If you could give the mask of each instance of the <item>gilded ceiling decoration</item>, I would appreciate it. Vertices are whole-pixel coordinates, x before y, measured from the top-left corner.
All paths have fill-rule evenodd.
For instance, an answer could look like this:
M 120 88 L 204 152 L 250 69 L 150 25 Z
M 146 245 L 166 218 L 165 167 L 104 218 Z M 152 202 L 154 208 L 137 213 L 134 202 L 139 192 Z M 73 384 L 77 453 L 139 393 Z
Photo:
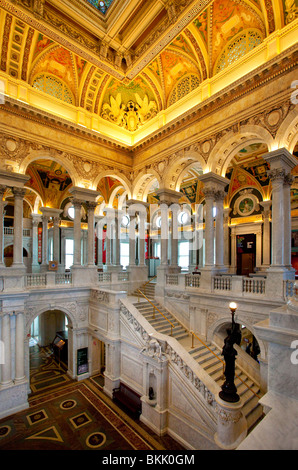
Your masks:
M 183 99 L 208 79 L 228 68 L 236 61 L 256 48 L 274 31 L 295 20 L 297 13 L 296 0 L 283 0 L 279 3 L 275 0 L 224 0 L 204 1 L 199 4 L 190 0 L 161 2 L 157 4 L 141 1 L 136 5 L 128 2 L 126 10 L 122 12 L 119 0 L 75 0 L 76 11 L 71 12 L 66 2 L 58 8 L 60 2 L 47 3 L 43 0 L 15 0 L 16 9 L 12 9 L 10 0 L 0 0 L 1 37 L 0 65 L 1 73 L 26 82 L 41 93 L 45 93 L 72 106 L 83 109 L 120 128 L 133 132 L 139 129 L 166 109 Z M 33 12 L 35 16 L 29 21 L 28 14 Z M 156 44 L 164 45 L 160 50 Z M 17 9 L 18 5 L 22 7 L 22 11 Z

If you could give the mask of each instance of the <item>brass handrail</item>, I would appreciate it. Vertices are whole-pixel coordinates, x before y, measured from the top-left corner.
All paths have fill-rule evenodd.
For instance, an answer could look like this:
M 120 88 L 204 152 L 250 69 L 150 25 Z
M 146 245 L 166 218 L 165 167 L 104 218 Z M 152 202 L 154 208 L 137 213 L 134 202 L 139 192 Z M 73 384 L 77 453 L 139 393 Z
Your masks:
M 142 286 L 143 287 L 144 287 L 148 284 L 154 279 L 157 278 L 157 275 L 156 275 L 153 277 Z
M 193 331 L 189 332 L 198 339 L 207 349 L 223 363 L 223 365 L 225 365 L 225 361 L 223 360 L 213 351 L 196 335 Z M 253 391 L 249 385 L 247 385 L 235 372 L 235 375 L 245 386 L 247 388 L 258 398 L 260 399 L 261 398 L 257 393 Z M 193 339 L 192 341 L 192 349 L 193 347 Z
M 154 320 L 155 318 L 155 309 L 170 323 L 171 327 L 171 337 L 172 335 L 172 329 L 175 328 L 175 325 L 159 310 L 146 296 L 139 288 L 138 291 L 154 308 L 153 315 Z

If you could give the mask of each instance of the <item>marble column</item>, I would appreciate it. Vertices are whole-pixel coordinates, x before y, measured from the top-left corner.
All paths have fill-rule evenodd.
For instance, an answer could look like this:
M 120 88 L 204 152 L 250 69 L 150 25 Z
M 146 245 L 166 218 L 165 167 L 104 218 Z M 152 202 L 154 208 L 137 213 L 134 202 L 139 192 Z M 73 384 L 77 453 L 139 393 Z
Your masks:
M 104 218 L 104 216 L 100 216 L 96 215 L 95 219 L 97 223 L 96 227 L 97 245 L 97 267 L 100 269 L 104 268 L 103 267 L 103 225 L 102 221 Z
M 214 203 L 216 192 L 214 189 L 206 188 L 204 189 L 205 201 L 205 267 L 214 268 L 215 263 L 214 254 L 214 218 L 213 211 Z
M 286 173 L 284 180 L 284 188 L 283 186 L 284 194 L 284 263 L 286 268 L 290 270 L 293 269 L 291 263 L 291 196 L 290 192 L 291 190 L 291 186 L 294 180 L 294 178 L 290 173 Z
M 145 266 L 145 247 L 146 229 L 147 215 L 146 211 L 144 212 L 139 211 L 139 266 Z
M 47 270 L 48 268 L 48 224 L 49 218 L 47 215 L 43 215 L 42 218 L 42 262 L 41 266 L 42 270 Z
M 94 266 L 95 264 L 95 218 L 94 211 L 98 203 L 94 202 L 87 202 L 88 227 L 88 266 Z
M 161 266 L 168 266 L 168 245 L 169 231 L 168 210 L 168 205 L 164 203 L 160 205 L 161 217 L 160 238 L 160 248 Z
M 3 199 L 6 188 L 6 186 L 4 185 L 0 185 L 0 268 L 1 268 L 5 267 L 4 262 L 4 208 L 6 204 L 6 203 Z
M 129 232 L 129 266 L 131 267 L 136 265 L 136 217 L 135 213 L 130 215 Z
M 7 387 L 12 385 L 12 381 L 11 358 L 11 334 L 10 315 L 5 313 L 2 317 L 2 330 L 1 339 L 4 346 L 4 364 L 1 365 L 1 387 Z
M 263 157 L 270 165 L 270 170 L 268 174 L 271 179 L 272 185 L 272 257 L 270 270 L 286 271 L 285 263 L 290 263 L 289 258 L 289 252 L 291 232 L 290 215 L 290 192 L 289 187 L 291 183 L 290 174 L 291 170 L 297 165 L 297 160 L 287 149 L 282 148 L 264 155 Z
M 14 195 L 14 236 L 13 241 L 14 239 L 13 262 L 12 267 L 15 268 L 20 268 L 18 267 L 24 268 L 23 259 L 23 199 L 26 191 L 24 188 L 14 187 L 12 191 Z
M 16 317 L 16 333 L 15 342 L 16 346 L 15 367 L 15 383 L 19 382 L 24 380 L 25 376 L 24 350 L 24 312 L 17 312 Z
M 272 259 L 271 266 L 282 268 L 284 265 L 284 191 L 283 186 L 285 174 L 285 169 L 276 169 L 270 171 L 270 174 L 272 186 Z
M 60 247 L 59 228 L 60 218 L 59 216 L 55 216 L 52 218 L 53 224 L 53 260 L 56 261 L 57 261 L 58 265 L 60 262 Z
M 231 209 L 229 208 L 224 208 L 223 213 L 224 223 L 223 221 L 224 239 L 224 256 L 223 263 L 224 261 L 224 265 L 228 270 L 230 263 L 230 237 L 229 220 L 229 216 Z
M 77 267 L 82 265 L 81 264 L 81 207 L 82 201 L 74 198 L 72 201 L 74 208 L 74 213 L 75 211 L 74 218 L 74 260 L 73 265 Z
M 121 214 L 118 210 L 115 216 L 114 228 L 115 230 L 114 245 L 115 248 L 114 253 L 114 262 L 115 266 L 118 266 L 122 268 L 121 264 L 120 263 L 120 248 L 121 236 L 120 236 L 122 212 Z
M 38 228 L 39 224 L 41 221 L 41 216 L 38 214 L 31 213 L 32 223 L 32 236 L 31 234 L 32 242 L 32 272 L 34 273 L 39 271 L 40 270 L 40 266 L 38 260 Z
M 179 236 L 178 229 L 178 211 L 180 210 L 180 206 L 177 204 L 173 204 L 170 206 L 171 212 L 171 233 L 170 231 L 171 237 L 171 266 L 177 268 L 178 268 L 178 240 Z
M 262 270 L 265 270 L 269 268 L 270 264 L 270 249 L 271 245 L 270 234 L 270 210 L 272 202 L 270 201 L 264 201 L 260 202 L 260 204 L 263 208 L 263 222 L 262 245 L 263 256 L 262 261 Z
M 224 264 L 224 252 L 225 248 L 224 243 L 224 222 L 223 209 L 223 205 L 225 194 L 223 190 L 221 190 L 216 192 L 215 198 L 216 210 L 216 224 L 215 228 L 216 232 L 216 236 L 215 240 L 216 242 L 215 257 L 215 261 L 216 267 L 218 271 L 222 271 L 226 270 Z
M 110 213 L 107 209 L 106 214 L 106 236 L 105 240 L 106 250 L 106 259 L 105 268 L 110 267 L 112 263 L 111 251 L 112 233 L 112 217 Z

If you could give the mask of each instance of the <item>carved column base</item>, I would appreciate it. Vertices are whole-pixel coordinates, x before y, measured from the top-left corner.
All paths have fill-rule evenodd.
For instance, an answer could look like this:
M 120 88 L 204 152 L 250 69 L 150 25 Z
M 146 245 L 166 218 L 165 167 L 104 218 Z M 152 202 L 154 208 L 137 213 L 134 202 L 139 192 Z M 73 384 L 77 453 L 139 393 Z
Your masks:
M 241 400 L 236 403 L 228 403 L 224 401 L 218 396 L 216 400 L 217 402 L 217 412 L 218 416 L 217 427 L 217 431 L 214 438 L 216 443 L 220 448 L 229 450 L 236 449 L 239 444 L 243 441 L 247 434 L 247 422 L 242 412 L 243 403 Z

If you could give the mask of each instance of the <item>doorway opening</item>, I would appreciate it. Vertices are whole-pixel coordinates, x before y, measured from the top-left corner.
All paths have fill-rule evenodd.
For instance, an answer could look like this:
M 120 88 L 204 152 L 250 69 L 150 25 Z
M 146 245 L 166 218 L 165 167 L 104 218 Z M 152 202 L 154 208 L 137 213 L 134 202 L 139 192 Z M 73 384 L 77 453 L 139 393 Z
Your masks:
M 242 275 L 247 276 L 250 274 L 255 272 L 256 264 L 256 234 L 246 234 L 244 235 L 237 235 L 237 275 Z
M 56 387 L 70 382 L 72 363 L 72 337 L 71 322 L 64 312 L 57 310 L 51 310 L 42 313 L 33 320 L 30 329 L 29 352 L 29 361 L 30 383 L 31 393 L 43 393 Z

